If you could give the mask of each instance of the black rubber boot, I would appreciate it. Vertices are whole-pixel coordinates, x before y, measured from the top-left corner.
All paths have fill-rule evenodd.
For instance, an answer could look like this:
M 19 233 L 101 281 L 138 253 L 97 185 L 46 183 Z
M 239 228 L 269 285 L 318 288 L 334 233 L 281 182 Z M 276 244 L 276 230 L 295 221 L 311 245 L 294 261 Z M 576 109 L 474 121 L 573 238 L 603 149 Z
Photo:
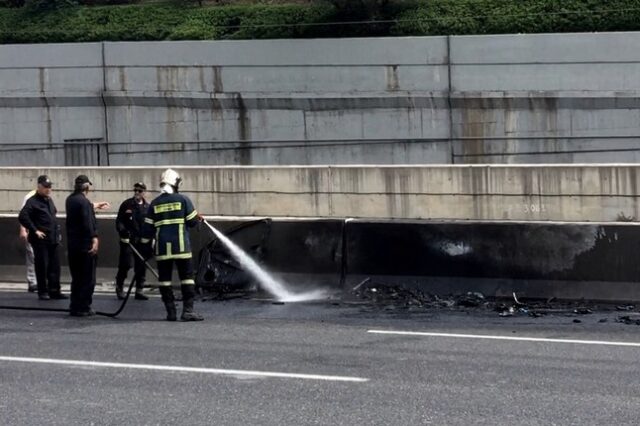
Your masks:
M 159 288 L 161 295 L 162 300 L 164 303 L 167 312 L 166 321 L 177 321 L 177 312 L 173 290 L 170 286 L 161 286 Z
M 148 300 L 149 298 L 143 293 L 144 283 L 145 281 L 142 279 L 137 279 L 136 282 L 135 300 Z
M 194 285 L 182 285 L 181 288 L 183 299 L 183 311 L 181 317 L 181 321 L 203 321 L 204 319 L 199 313 L 194 312 L 194 308 L 195 290 Z
M 116 295 L 118 300 L 122 300 L 125 298 L 124 287 L 124 279 L 120 279 L 116 276 L 116 284 L 115 289 Z

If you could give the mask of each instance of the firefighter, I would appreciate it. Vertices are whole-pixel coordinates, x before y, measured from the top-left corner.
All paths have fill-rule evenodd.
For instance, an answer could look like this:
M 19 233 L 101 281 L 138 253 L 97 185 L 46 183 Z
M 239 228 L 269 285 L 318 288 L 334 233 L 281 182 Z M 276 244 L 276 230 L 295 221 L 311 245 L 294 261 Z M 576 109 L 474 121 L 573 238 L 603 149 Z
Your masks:
M 190 242 L 188 228 L 196 225 L 202 220 L 189 198 L 177 192 L 182 181 L 179 174 L 170 168 L 162 172 L 160 186 L 161 194 L 151 202 L 146 218 L 141 242 L 146 245 L 143 250 L 146 258 L 151 256 L 151 240 L 156 237 L 154 254 L 157 262 L 161 297 L 166 308 L 168 321 L 177 321 L 177 315 L 174 294 L 171 286 L 173 265 L 175 264 L 180 281 L 183 300 L 183 309 L 180 320 L 187 321 L 203 321 L 203 317 L 194 311 L 195 285 Z
M 67 296 L 61 293 L 60 280 L 60 266 L 58 249 L 61 238 L 59 227 L 56 216 L 57 210 L 51 197 L 52 189 L 52 183 L 48 176 L 42 175 L 37 178 L 37 189 L 35 194 L 28 199 L 19 214 L 19 222 L 27 230 L 29 242 L 33 249 L 38 296 L 40 300 L 59 299 L 67 299 Z
M 145 274 L 146 270 L 143 260 L 133 254 L 131 246 L 135 247 L 139 252 L 141 249 L 140 244 L 140 240 L 146 214 L 150 204 L 145 200 L 144 195 L 147 188 L 143 182 L 138 182 L 133 185 L 134 195 L 122 203 L 119 209 L 116 220 L 116 228 L 119 234 L 120 240 L 120 251 L 118 267 L 118 271 L 116 277 L 116 295 L 119 300 L 125 299 L 124 285 L 129 269 L 131 269 L 131 260 L 133 257 L 134 263 L 134 277 L 136 284 L 135 300 L 148 300 L 147 296 L 143 294 L 144 283 L 146 279 Z

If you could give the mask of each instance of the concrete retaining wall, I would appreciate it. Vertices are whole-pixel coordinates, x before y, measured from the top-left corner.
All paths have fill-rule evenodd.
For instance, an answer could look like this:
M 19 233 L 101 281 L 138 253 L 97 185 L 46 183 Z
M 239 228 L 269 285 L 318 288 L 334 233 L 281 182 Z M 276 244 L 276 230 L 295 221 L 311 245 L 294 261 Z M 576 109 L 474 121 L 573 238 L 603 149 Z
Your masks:
M 412 219 L 554 221 L 593 221 L 598 222 L 637 221 L 640 216 L 640 166 L 632 165 L 492 165 L 450 166 L 332 166 L 278 167 L 178 167 L 184 181 L 182 191 L 191 197 L 199 210 L 206 215 L 236 216 Z M 94 169 L 76 168 L 0 168 L 0 207 L 3 213 L 17 213 L 24 195 L 35 186 L 38 174 L 47 173 L 55 184 L 54 201 L 61 212 L 75 176 L 81 173 L 88 174 L 93 181 L 95 191 L 90 198 L 112 202 L 115 210 L 120 202 L 131 195 L 131 187 L 134 182 L 145 181 L 149 188 L 154 188 L 164 167 L 107 167 Z
M 547 34 L 523 36 L 452 37 L 451 44 L 452 130 L 454 142 L 454 161 L 460 163 L 494 163 L 507 162 L 534 163 L 637 162 L 640 158 L 640 112 L 638 98 L 640 87 L 640 56 L 636 47 L 640 35 L 636 33 L 603 33 L 599 34 Z
M 572 34 L 354 39 L 112 43 L 0 46 L 0 150 L 0 165 L 91 165 L 188 164 L 217 165 L 495 163 L 637 162 L 640 158 L 638 95 L 640 63 L 637 51 L 640 33 L 605 33 L 597 34 Z

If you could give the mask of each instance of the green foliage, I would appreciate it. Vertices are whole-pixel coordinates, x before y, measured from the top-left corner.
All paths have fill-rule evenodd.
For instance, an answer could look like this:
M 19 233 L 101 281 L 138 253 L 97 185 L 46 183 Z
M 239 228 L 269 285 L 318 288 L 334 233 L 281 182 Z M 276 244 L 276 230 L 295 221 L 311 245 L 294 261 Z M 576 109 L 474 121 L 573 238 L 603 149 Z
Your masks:
M 384 17 L 384 13 L 390 2 L 390 0 L 328 0 L 336 9 L 338 15 L 347 19 L 380 18 Z
M 144 5 L 78 7 L 52 10 L 47 13 L 34 13 L 27 8 L 21 10 L 9 9 L 0 9 L 0 43 L 86 42 L 92 41 L 183 40 L 297 37 L 314 36 L 313 31 L 306 27 L 283 27 L 278 25 L 322 21 L 334 11 L 330 6 L 265 6 L 261 5 L 214 7 L 182 6 L 174 4 L 148 4 Z
M 0 7 L 4 7 L 15 8 L 23 7 L 25 4 L 25 0 L 0 0 Z
M 421 2 L 419 6 L 402 11 L 397 17 L 398 22 L 391 30 L 391 35 L 424 35 L 469 34 L 529 33 L 558 32 L 613 31 L 640 30 L 640 0 L 438 0 Z
M 331 7 L 304 7 L 292 5 L 280 6 L 272 6 L 252 5 L 250 6 L 231 6 L 216 8 L 198 8 L 191 11 L 185 21 L 175 29 L 168 38 L 173 39 L 255 39 L 278 38 L 293 38 L 311 36 L 315 35 L 313 27 L 298 26 L 295 24 L 304 23 L 324 22 L 333 11 Z
M 20 7 L 22 0 L 0 0 L 0 22 L 0 43 L 29 43 L 98 41 L 246 39 L 396 35 L 480 34 L 640 30 L 640 0 L 318 0 L 310 4 L 273 5 L 264 3 L 198 7 L 198 0 L 172 0 L 167 3 L 150 3 L 104 6 L 73 6 L 74 0 L 27 0 L 27 7 Z M 134 0 L 77 0 L 84 4 L 115 3 Z M 350 24 L 348 21 L 387 20 L 391 22 L 372 24 Z M 341 25 L 321 25 L 329 22 L 346 22 Z
M 31 13 L 43 13 L 48 12 L 59 9 L 73 7 L 78 5 L 77 0 L 26 0 L 25 5 Z

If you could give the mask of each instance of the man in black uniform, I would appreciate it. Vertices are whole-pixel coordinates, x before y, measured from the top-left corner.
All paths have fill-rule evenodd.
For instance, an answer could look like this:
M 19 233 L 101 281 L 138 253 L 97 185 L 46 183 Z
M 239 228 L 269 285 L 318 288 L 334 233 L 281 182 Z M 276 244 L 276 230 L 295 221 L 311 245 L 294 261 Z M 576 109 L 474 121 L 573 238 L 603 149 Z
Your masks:
M 136 284 L 135 300 L 148 300 L 148 297 L 143 294 L 143 290 L 145 281 L 145 268 L 144 261 L 133 253 L 130 244 L 134 246 L 138 251 L 142 250 L 140 243 L 141 234 L 147 212 L 149 205 L 143 196 L 147 186 L 143 182 L 134 183 L 134 196 L 124 201 L 120 206 L 116 220 L 116 228 L 120 237 L 120 252 L 118 270 L 116 277 L 116 294 L 118 299 L 121 300 L 125 298 L 124 287 L 124 282 L 131 267 L 131 262 L 132 256 L 134 261 L 134 277 Z
M 33 246 L 38 296 L 40 300 L 59 299 L 68 298 L 60 292 L 60 267 L 58 251 L 60 240 L 60 231 L 56 218 L 57 210 L 51 198 L 52 183 L 48 176 L 42 175 L 37 178 L 37 189 L 35 194 L 27 200 L 19 215 L 19 222 L 28 232 L 28 241 Z
M 92 184 L 87 176 L 79 175 L 75 180 L 74 191 L 66 200 L 66 220 L 68 247 L 68 260 L 72 279 L 71 288 L 70 316 L 90 316 L 96 314 L 91 308 L 93 292 L 95 287 L 97 258 L 99 244 L 96 219 L 94 209 L 101 209 L 108 208 L 109 204 L 105 202 L 95 203 L 90 202 L 87 197 Z
M 156 237 L 155 254 L 158 268 L 160 291 L 167 313 L 166 320 L 171 321 L 177 321 L 177 316 L 174 295 L 172 288 L 172 271 L 175 263 L 181 284 L 181 289 L 183 300 L 183 311 L 181 315 L 181 321 L 202 321 L 203 317 L 194 311 L 195 285 L 188 227 L 192 227 L 201 221 L 201 217 L 195 209 L 190 199 L 177 192 L 181 182 L 179 174 L 172 169 L 168 169 L 162 174 L 160 183 L 161 194 L 151 202 L 145 221 L 141 243 L 145 244 L 143 253 L 150 253 L 150 241 Z

